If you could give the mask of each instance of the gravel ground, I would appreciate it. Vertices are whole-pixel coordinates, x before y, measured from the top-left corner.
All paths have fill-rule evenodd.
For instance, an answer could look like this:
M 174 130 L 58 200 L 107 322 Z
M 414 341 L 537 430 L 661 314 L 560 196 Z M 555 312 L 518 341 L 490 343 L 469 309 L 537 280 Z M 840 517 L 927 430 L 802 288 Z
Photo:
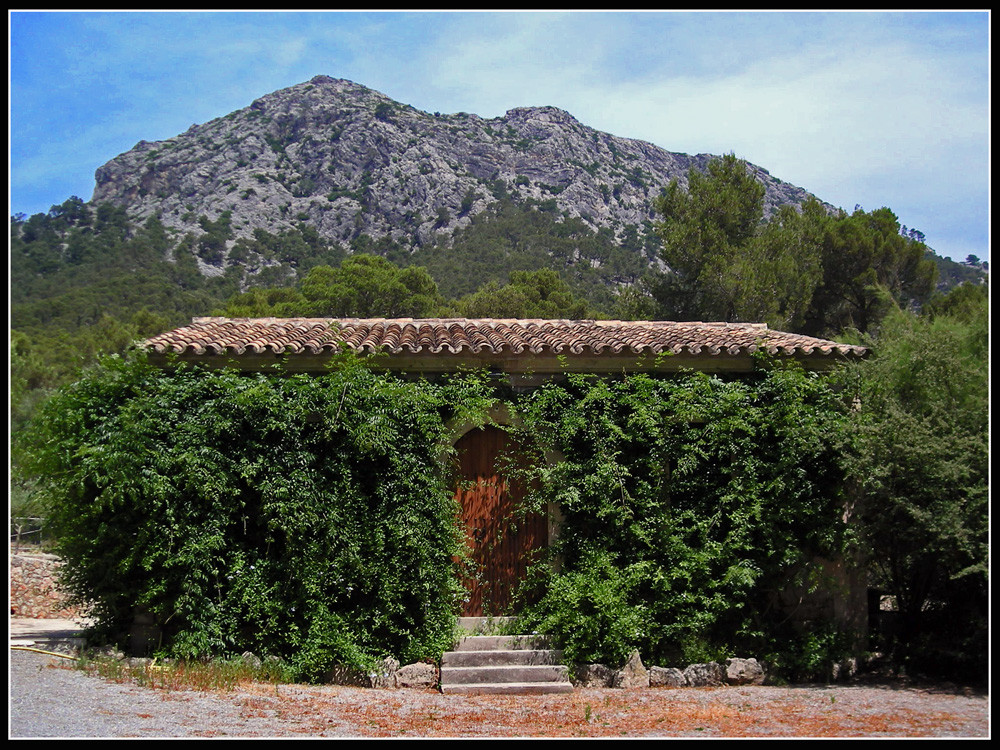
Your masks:
M 239 695 L 186 691 L 162 691 L 106 681 L 73 668 L 73 662 L 33 652 L 10 650 L 8 711 L 10 738 L 44 737 L 199 737 L 215 735 L 230 736 L 268 736 L 285 733 L 280 730 L 280 723 L 263 716 L 246 716 Z
M 33 652 L 10 650 L 9 736 L 13 738 L 44 737 L 462 737 L 927 737 L 989 738 L 989 696 L 952 688 L 857 686 L 744 687 L 618 690 L 578 689 L 573 694 L 545 696 L 446 696 L 434 691 L 401 690 L 383 691 L 334 686 L 270 685 L 251 684 L 227 693 L 152 689 L 110 682 L 73 669 L 73 662 Z

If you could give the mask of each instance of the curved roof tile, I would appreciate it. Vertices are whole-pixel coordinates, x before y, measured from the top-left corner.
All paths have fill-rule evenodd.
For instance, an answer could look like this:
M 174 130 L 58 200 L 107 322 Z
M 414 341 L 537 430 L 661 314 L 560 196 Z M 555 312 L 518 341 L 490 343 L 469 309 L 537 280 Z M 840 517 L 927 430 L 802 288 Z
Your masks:
M 143 341 L 144 348 L 156 354 L 203 355 L 289 354 L 298 357 L 326 354 L 343 350 L 365 353 L 462 355 L 558 355 L 570 353 L 575 355 L 614 356 L 673 353 L 701 357 L 749 355 L 761 348 L 770 353 L 812 358 L 865 357 L 867 348 L 769 329 L 765 324 L 707 322 L 472 319 L 334 319 L 226 318 L 195 318 L 191 324 Z

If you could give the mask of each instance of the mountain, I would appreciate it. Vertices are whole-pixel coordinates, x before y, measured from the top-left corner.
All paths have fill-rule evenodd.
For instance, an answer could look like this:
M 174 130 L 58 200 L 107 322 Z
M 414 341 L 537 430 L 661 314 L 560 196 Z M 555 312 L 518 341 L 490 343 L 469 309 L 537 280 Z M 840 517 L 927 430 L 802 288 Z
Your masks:
M 506 197 L 518 205 L 534 206 L 566 219 L 577 219 L 589 229 L 611 231 L 614 243 L 654 219 L 651 201 L 674 177 L 684 183 L 690 166 L 704 167 L 713 155 L 674 153 L 642 141 L 617 137 L 585 126 L 568 113 L 553 107 L 520 107 L 491 120 L 462 112 L 448 115 L 423 112 L 351 81 L 317 76 L 310 81 L 263 96 L 249 106 L 160 142 L 143 142 L 97 169 L 93 202 L 119 205 L 137 223 L 157 214 L 167 229 L 200 234 L 209 222 L 227 222 L 228 250 L 198 261 L 204 274 L 219 274 L 228 264 L 233 239 L 252 236 L 256 228 L 275 234 L 306 224 L 327 242 L 347 245 L 361 236 L 394 241 L 410 249 L 449 238 Z M 766 214 L 787 203 L 798 204 L 810 196 L 808 192 L 774 178 L 764 168 L 751 167 L 766 188 Z
M 373 267 L 365 281 L 398 292 L 397 275 L 409 280 L 405 290 L 434 301 L 433 315 L 512 316 L 513 310 L 557 308 L 556 315 L 642 317 L 678 315 L 662 285 L 664 240 L 653 232 L 653 199 L 675 178 L 685 187 L 689 168 L 705 169 L 715 156 L 673 153 L 653 145 L 596 131 L 554 107 L 516 108 L 497 118 L 423 112 L 349 81 L 321 77 L 262 97 L 247 107 L 158 143 L 143 142 L 97 169 L 94 195 L 89 204 L 74 196 L 44 214 L 12 216 L 9 253 L 13 424 L 22 425 L 48 390 L 75 377 L 76 369 L 101 353 L 122 351 L 133 341 L 233 306 L 248 315 L 274 315 L 342 288 L 360 289 L 358 279 L 334 283 L 347 265 Z M 749 165 L 765 189 L 765 214 L 806 201 L 810 194 Z M 929 254 L 939 266 L 940 292 L 967 281 L 985 285 L 987 273 Z M 842 217 L 850 239 L 867 248 L 867 232 L 900 232 L 892 221 L 863 226 Z M 865 287 L 877 261 L 860 251 L 860 281 Z M 887 264 L 891 283 L 916 272 Z M 827 289 L 816 308 L 843 301 Z M 832 266 L 840 266 L 840 241 L 833 242 Z M 308 289 L 301 288 L 314 269 L 316 278 Z M 788 278 L 802 279 L 793 262 Z M 692 316 L 718 315 L 701 307 Z

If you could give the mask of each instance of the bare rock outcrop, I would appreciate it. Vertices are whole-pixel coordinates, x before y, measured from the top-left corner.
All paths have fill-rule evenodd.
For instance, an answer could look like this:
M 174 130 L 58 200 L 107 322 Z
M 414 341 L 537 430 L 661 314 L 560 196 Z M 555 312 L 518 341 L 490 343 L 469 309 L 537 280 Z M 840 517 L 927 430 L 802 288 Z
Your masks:
M 254 259 L 228 257 L 236 240 L 262 229 L 274 234 L 305 224 L 329 242 L 346 244 L 361 235 L 411 244 L 449 235 L 469 224 L 473 217 L 506 198 L 579 219 L 594 230 L 608 229 L 618 238 L 626 228 L 643 228 L 654 217 L 653 200 L 674 177 L 684 184 L 689 167 L 703 168 L 713 156 L 674 153 L 642 141 L 618 137 L 586 127 L 569 113 L 554 107 L 518 107 L 497 118 L 483 118 L 467 113 L 444 114 L 424 112 L 355 83 L 320 75 L 306 82 L 262 96 L 246 107 L 162 141 L 142 142 L 97 169 L 93 203 L 109 202 L 123 207 L 138 222 L 156 215 L 170 231 L 200 234 L 202 217 L 213 223 L 226 216 L 233 234 L 222 257 L 201 265 L 203 274 L 219 274 L 231 263 L 251 264 Z M 772 178 L 763 168 L 750 167 L 766 189 L 765 212 L 809 197 L 805 190 Z

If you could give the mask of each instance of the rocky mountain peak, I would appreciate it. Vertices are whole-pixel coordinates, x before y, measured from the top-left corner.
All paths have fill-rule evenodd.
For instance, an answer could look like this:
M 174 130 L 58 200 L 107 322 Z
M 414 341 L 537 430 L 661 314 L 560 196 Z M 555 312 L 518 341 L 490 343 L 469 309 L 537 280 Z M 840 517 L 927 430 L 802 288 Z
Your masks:
M 568 125 L 580 125 L 579 121 L 568 112 L 553 106 L 540 106 L 538 107 L 516 107 L 507 111 L 504 119 L 510 122 L 539 122 Z
M 97 169 L 93 201 L 120 204 L 138 221 L 157 214 L 169 230 L 199 232 L 201 216 L 212 222 L 226 214 L 235 237 L 249 236 L 258 228 L 274 233 L 306 223 L 328 241 L 345 245 L 360 235 L 391 238 L 404 244 L 423 243 L 467 225 L 473 217 L 501 199 L 532 203 L 547 211 L 579 218 L 594 229 L 608 228 L 616 235 L 655 219 L 651 200 L 675 177 L 683 180 L 690 166 L 703 167 L 710 157 L 673 153 L 643 141 L 621 138 L 589 128 L 566 111 L 551 106 L 511 108 L 503 117 L 486 119 L 465 112 L 447 115 L 426 113 L 352 81 L 319 75 L 303 83 L 262 96 L 243 108 L 160 142 L 143 142 Z M 766 187 L 768 210 L 806 199 L 807 191 L 778 181 L 758 167 L 756 174 Z

